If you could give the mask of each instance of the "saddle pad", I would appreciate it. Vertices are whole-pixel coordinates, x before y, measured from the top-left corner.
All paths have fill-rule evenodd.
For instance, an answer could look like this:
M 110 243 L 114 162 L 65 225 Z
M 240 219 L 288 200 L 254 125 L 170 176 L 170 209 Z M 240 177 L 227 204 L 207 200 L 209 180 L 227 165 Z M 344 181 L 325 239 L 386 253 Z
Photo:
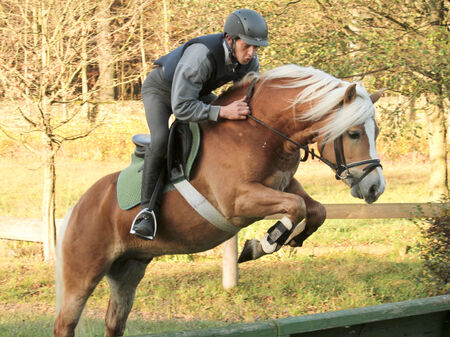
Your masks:
M 117 183 L 117 196 L 119 207 L 124 210 L 130 209 L 140 204 L 141 198 L 142 168 L 143 170 L 144 159 L 136 156 L 133 152 L 131 156 L 131 162 L 129 166 L 120 172 Z M 199 150 L 200 144 L 200 129 L 197 123 L 189 123 L 189 126 L 192 133 L 192 145 L 187 162 L 185 171 L 187 180 L 190 181 L 190 173 L 194 162 Z M 165 187 L 163 193 L 173 190 L 174 188 L 173 183 L 168 183 Z

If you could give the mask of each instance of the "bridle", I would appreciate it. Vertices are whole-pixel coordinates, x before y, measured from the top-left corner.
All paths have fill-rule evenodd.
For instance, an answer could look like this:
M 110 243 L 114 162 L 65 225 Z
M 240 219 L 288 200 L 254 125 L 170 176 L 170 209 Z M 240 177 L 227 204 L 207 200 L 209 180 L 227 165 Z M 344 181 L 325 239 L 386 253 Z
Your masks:
M 358 184 L 372 171 L 378 167 L 382 168 L 382 166 L 379 159 L 370 159 L 347 164 L 345 158 L 343 143 L 343 136 L 341 135 L 334 140 L 334 148 L 336 160 L 336 164 L 315 153 L 314 149 L 310 150 L 308 145 L 303 145 L 293 140 L 283 133 L 271 127 L 259 119 L 253 116 L 250 104 L 254 93 L 255 85 L 258 79 L 256 76 L 252 81 L 247 90 L 245 101 L 248 105 L 250 111 L 248 117 L 296 146 L 304 151 L 304 155 L 299 157 L 301 162 L 307 161 L 310 153 L 312 158 L 312 159 L 316 158 L 323 162 L 336 172 L 335 176 L 337 180 L 341 180 L 352 179 L 351 186 L 352 187 Z M 363 170 L 364 173 L 359 177 L 355 178 L 349 169 L 354 167 L 367 165 Z M 325 139 L 319 152 L 322 153 L 324 148 L 328 141 Z

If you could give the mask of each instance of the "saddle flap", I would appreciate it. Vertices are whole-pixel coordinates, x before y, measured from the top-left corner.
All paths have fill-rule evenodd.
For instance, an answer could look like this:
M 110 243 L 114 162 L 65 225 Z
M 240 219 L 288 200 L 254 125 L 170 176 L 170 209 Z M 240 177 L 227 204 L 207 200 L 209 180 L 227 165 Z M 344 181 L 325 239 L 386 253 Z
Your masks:
M 167 171 L 169 175 L 169 181 L 173 182 L 183 178 L 187 178 L 186 170 L 188 159 L 191 152 L 193 141 L 193 136 L 190 127 L 190 123 L 177 120 L 172 124 L 169 135 L 167 154 Z

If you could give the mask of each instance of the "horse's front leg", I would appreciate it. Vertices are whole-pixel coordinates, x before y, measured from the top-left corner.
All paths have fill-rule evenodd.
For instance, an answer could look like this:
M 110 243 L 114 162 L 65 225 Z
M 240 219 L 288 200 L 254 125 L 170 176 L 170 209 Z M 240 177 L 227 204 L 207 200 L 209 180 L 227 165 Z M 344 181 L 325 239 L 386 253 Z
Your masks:
M 294 224 L 305 218 L 306 212 L 306 207 L 305 202 L 300 194 L 288 193 L 276 190 L 259 183 L 247 183 L 241 185 L 236 195 L 234 204 L 233 215 L 238 217 L 253 218 L 263 218 L 267 216 L 278 214 L 282 214 Z
M 306 212 L 306 205 L 303 197 L 298 194 L 292 193 L 288 193 L 275 190 L 258 183 L 248 183 L 240 186 L 238 195 L 235 200 L 234 209 L 234 215 L 239 217 L 254 218 L 263 218 L 270 215 L 279 214 L 284 215 L 281 220 L 268 230 L 267 234 L 260 240 L 255 239 L 247 241 L 239 258 L 239 262 L 243 262 L 256 259 L 264 255 L 272 253 L 281 248 L 289 237 L 296 224 L 305 218 Z
M 324 206 L 309 196 L 298 181 L 296 179 L 292 179 L 288 187 L 286 188 L 286 192 L 295 194 L 301 196 L 304 201 L 306 205 L 306 213 L 305 224 L 299 224 L 297 227 L 297 231 L 294 229 L 292 237 L 289 238 L 286 243 L 287 244 L 293 247 L 301 247 L 304 241 L 312 234 L 322 225 L 326 218 L 326 210 Z M 305 230 L 300 230 L 303 226 Z

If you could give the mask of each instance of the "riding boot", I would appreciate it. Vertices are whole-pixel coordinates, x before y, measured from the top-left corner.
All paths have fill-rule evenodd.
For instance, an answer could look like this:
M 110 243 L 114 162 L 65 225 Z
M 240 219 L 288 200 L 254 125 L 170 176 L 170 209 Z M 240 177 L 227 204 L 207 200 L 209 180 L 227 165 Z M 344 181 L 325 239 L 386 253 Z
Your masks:
M 148 147 L 145 154 L 144 165 L 142 176 L 141 202 L 142 209 L 135 218 L 131 227 L 130 233 L 140 238 L 148 240 L 154 239 L 157 229 L 157 220 L 159 209 L 159 204 L 158 200 L 164 186 L 164 173 L 163 166 L 164 162 L 164 157 L 160 157 L 151 152 L 150 148 Z

